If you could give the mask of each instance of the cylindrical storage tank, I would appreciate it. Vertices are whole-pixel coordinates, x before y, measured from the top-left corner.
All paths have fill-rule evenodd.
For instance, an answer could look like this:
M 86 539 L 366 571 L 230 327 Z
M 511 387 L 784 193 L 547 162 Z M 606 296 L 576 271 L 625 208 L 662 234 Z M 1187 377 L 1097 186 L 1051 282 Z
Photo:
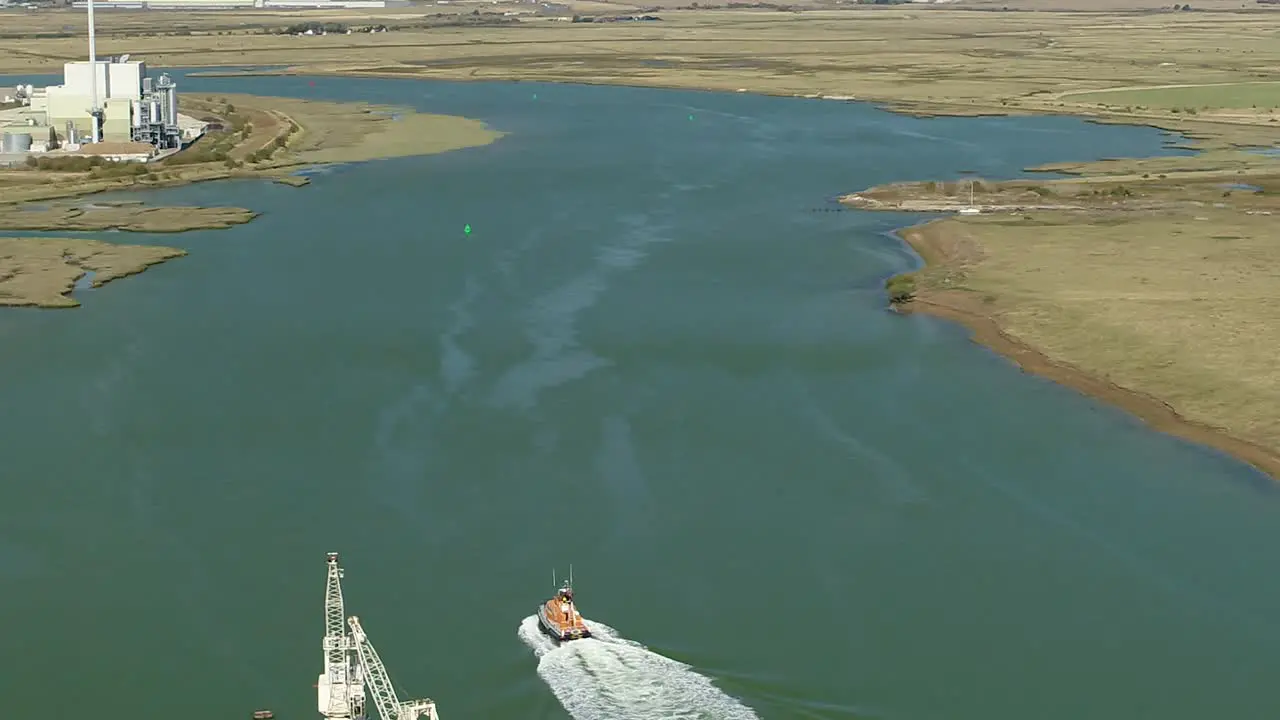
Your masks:
M 165 120 L 167 126 L 178 126 L 178 101 L 175 89 L 171 89 L 167 94 L 167 100 L 168 104 L 167 113 Z
M 32 136 L 28 133 L 4 133 L 0 140 L 0 145 L 5 153 L 25 153 L 29 151 L 32 143 Z

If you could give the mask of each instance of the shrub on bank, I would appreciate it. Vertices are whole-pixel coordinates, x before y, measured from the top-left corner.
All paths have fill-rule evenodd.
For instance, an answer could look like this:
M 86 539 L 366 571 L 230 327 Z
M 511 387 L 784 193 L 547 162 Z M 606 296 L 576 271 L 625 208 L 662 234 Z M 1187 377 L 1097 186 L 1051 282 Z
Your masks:
M 60 172 L 88 172 L 94 169 L 110 164 L 108 160 L 95 156 L 64 156 L 42 157 L 28 156 L 26 163 L 28 167 L 33 169 Z
M 164 160 L 163 164 L 167 166 L 175 166 L 219 162 L 224 162 L 228 156 L 224 150 L 212 148 L 202 148 L 182 151 Z
M 143 163 L 132 161 L 124 161 L 105 164 L 94 168 L 90 171 L 90 177 L 97 178 L 138 177 L 148 174 L 148 167 Z
M 905 303 L 913 299 L 916 291 L 916 280 L 915 273 L 904 273 L 888 278 L 885 282 L 885 287 L 891 304 L 897 305 Z

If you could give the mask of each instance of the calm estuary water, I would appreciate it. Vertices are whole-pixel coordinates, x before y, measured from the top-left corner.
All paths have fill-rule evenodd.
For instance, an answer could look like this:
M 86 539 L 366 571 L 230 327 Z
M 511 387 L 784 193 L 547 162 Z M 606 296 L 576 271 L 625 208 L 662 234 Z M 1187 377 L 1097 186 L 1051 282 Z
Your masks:
M 315 717 L 325 551 L 343 552 L 349 611 L 359 615 L 404 696 L 432 695 L 446 720 L 564 718 L 625 718 L 670 716 L 671 703 L 644 695 L 667 686 L 693 717 L 1018 720 L 1263 718 L 1278 713 L 1280 500 L 1267 480 L 1231 460 L 1149 431 L 1127 416 L 1016 370 L 940 320 L 887 314 L 880 281 L 917 260 L 887 233 L 911 216 L 818 212 L 834 194 L 892 180 L 979 174 L 1006 178 L 1041 162 L 1161 152 L 1161 133 L 1064 119 L 910 119 L 847 103 L 601 87 L 254 78 L 185 80 L 184 89 L 392 102 L 480 118 L 512 135 L 485 149 L 327 169 L 304 190 L 257 182 L 206 184 L 149 194 L 150 202 L 240 205 L 264 212 L 249 226 L 174 236 L 98 235 L 189 248 L 190 256 L 82 296 L 79 311 L 0 311 L 0 613 L 7 652 L 2 681 L 6 717 L 226 720 L 269 706 L 283 719 Z M 517 629 L 572 562 L 583 613 L 648 648 L 536 657 Z

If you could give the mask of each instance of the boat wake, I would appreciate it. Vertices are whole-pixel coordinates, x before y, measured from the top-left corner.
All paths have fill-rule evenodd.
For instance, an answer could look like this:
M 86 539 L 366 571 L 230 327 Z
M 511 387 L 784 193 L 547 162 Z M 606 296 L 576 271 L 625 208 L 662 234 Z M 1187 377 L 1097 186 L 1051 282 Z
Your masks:
M 709 679 L 693 671 L 689 666 L 651 651 L 638 643 L 624 639 L 613 628 L 587 619 L 593 637 L 568 642 L 559 646 L 539 630 L 536 616 L 531 615 L 522 621 L 517 634 L 539 659 L 538 673 L 568 713 L 577 720 L 758 720 L 758 716 L 749 708 L 716 688 Z

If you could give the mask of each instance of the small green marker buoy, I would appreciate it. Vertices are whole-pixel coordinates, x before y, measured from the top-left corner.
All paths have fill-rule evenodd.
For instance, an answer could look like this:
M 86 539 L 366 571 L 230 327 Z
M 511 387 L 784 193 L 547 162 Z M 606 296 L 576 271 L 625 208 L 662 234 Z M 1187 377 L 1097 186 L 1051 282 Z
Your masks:
M 688 117 L 688 118 L 690 121 L 694 120 L 694 115 L 690 114 Z
M 536 93 L 535 92 L 532 96 L 533 101 L 534 100 L 537 100 L 538 97 Z
M 464 227 L 464 232 L 465 234 L 470 235 L 472 231 L 471 226 L 467 223 Z

